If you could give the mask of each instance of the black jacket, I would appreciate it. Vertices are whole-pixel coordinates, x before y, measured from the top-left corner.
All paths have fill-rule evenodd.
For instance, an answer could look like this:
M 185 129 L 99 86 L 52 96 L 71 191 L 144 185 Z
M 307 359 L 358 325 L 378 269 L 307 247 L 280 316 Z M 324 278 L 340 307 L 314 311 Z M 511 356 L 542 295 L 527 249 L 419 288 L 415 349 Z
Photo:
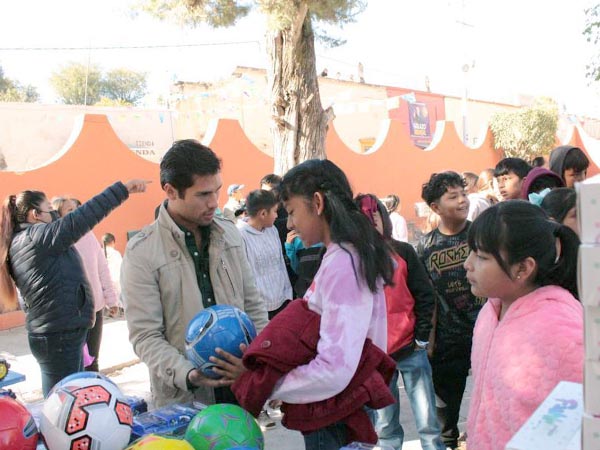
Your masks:
M 437 228 L 422 238 L 419 244 L 417 251 L 433 283 L 434 288 L 437 294 L 437 312 L 436 337 L 432 360 L 434 364 L 457 360 L 463 360 L 470 361 L 473 329 L 477 316 L 484 303 L 485 299 L 473 295 L 467 278 L 464 263 L 468 256 L 470 251 L 467 240 L 468 232 L 471 222 L 467 222 L 465 228 L 459 233 L 455 235 L 445 235 Z
M 9 251 L 10 270 L 28 308 L 26 328 L 29 332 L 36 333 L 58 332 L 94 326 L 94 303 L 91 289 L 85 275 L 80 257 L 73 245 L 113 210 L 128 198 L 128 191 L 121 182 L 117 182 L 72 212 L 55 222 L 34 224 L 24 223 L 20 224 L 14 234 Z

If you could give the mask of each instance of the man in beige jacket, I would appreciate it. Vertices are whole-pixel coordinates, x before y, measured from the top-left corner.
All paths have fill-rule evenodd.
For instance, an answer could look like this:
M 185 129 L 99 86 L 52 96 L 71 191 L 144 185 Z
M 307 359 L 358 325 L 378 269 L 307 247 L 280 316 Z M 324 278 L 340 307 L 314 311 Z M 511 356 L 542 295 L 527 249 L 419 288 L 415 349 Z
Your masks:
M 135 235 L 128 244 L 123 261 L 121 274 L 122 298 L 125 308 L 131 342 L 137 355 L 148 366 L 155 407 L 160 407 L 170 403 L 190 401 L 194 398 L 208 404 L 235 401 L 229 388 L 238 359 L 226 353 L 222 357 L 222 380 L 208 379 L 186 359 L 184 352 L 186 327 L 191 319 L 201 310 L 214 304 L 227 304 L 235 306 L 246 312 L 260 332 L 267 322 L 267 312 L 257 290 L 246 255 L 243 241 L 234 224 L 227 220 L 215 216 L 222 182 L 220 173 L 221 163 L 213 151 L 194 140 L 176 141 L 164 156 L 160 165 L 161 184 L 167 198 L 160 208 L 157 220 Z

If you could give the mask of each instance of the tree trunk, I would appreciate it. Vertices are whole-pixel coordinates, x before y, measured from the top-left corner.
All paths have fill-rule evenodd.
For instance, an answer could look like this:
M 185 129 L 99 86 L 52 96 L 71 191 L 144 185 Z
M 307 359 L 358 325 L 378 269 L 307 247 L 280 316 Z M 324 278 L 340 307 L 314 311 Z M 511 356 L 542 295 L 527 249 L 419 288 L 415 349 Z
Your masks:
M 287 30 L 267 31 L 267 51 L 270 64 L 267 71 L 268 87 L 270 98 L 272 118 L 271 123 L 271 132 L 273 140 L 274 172 L 281 175 L 299 163 L 309 159 L 326 159 L 325 140 L 329 121 L 333 115 L 331 108 L 326 111 L 322 109 L 317 78 L 313 32 L 307 6 L 303 1 L 294 22 Z

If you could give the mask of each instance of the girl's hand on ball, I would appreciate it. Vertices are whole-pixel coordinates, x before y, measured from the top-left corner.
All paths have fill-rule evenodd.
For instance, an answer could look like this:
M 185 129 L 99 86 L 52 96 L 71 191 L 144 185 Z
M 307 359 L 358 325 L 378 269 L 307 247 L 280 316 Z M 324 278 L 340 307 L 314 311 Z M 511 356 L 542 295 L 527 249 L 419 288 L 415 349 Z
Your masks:
M 214 372 L 223 377 L 221 380 L 228 380 L 232 383 L 244 372 L 247 370 L 243 364 L 242 359 L 237 357 L 226 351 L 220 348 L 216 348 L 215 351 L 221 358 L 210 357 L 210 361 L 218 365 L 212 369 Z M 240 350 L 244 353 L 247 347 L 245 344 L 240 344 Z

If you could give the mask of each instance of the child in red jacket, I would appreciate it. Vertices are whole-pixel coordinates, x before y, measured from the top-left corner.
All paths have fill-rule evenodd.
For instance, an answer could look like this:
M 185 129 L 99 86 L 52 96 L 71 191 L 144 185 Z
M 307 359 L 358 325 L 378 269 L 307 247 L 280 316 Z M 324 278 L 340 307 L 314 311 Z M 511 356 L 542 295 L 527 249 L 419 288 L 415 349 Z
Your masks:
M 414 249 L 410 244 L 392 239 L 392 226 L 385 206 L 372 194 L 356 196 L 356 203 L 372 224 L 390 245 L 394 252 L 393 257 L 396 263 L 396 267 L 393 278 L 393 284 L 385 287 L 386 304 L 388 323 L 388 353 L 397 361 L 396 372 L 389 387 L 396 398 L 396 403 L 385 408 L 375 411 L 373 417 L 380 444 L 387 444 L 396 449 L 402 449 L 404 432 L 400 422 L 399 383 L 401 375 L 414 415 L 423 450 L 445 450 L 440 437 L 440 428 L 437 418 L 431 368 L 427 355 L 427 348 L 435 302 L 435 293 L 428 276 Z

